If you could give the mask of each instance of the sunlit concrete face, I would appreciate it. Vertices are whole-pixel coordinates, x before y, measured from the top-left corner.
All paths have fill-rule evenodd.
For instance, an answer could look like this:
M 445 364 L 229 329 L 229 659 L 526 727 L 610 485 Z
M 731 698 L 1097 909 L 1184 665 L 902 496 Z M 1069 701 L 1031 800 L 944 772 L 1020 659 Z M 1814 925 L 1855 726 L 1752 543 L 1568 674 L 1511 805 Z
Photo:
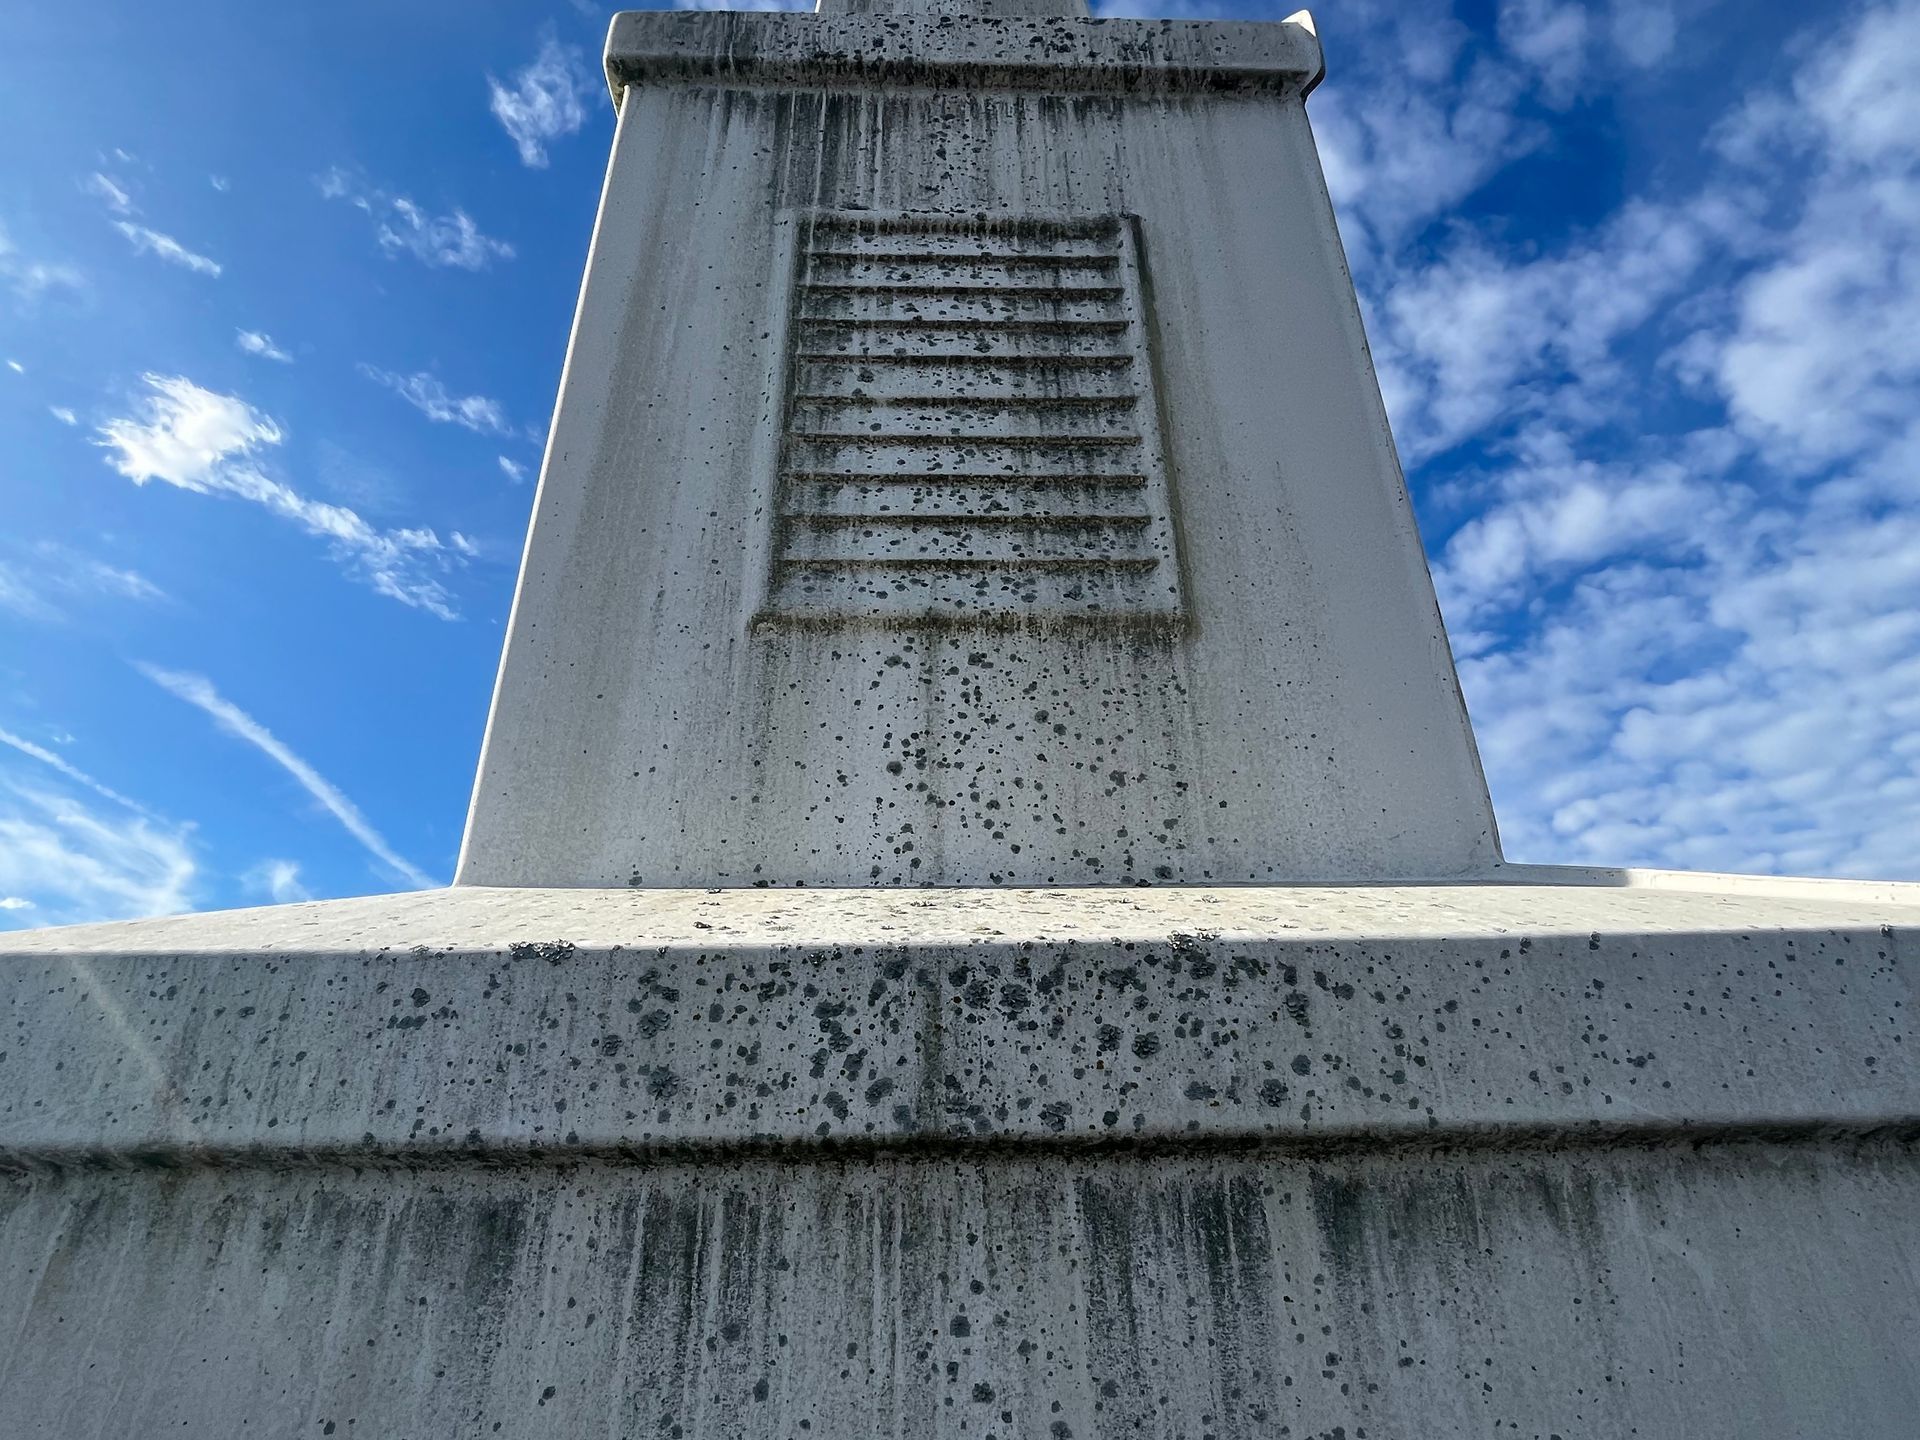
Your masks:
M 608 58 L 622 114 L 459 870 L 459 884 L 642 886 L 1231 883 L 1470 875 L 1498 861 L 1491 811 L 1365 346 L 1302 101 L 1320 71 L 1319 44 L 1305 24 L 1209 25 L 886 15 L 852 8 L 818 16 L 628 15 L 615 24 Z

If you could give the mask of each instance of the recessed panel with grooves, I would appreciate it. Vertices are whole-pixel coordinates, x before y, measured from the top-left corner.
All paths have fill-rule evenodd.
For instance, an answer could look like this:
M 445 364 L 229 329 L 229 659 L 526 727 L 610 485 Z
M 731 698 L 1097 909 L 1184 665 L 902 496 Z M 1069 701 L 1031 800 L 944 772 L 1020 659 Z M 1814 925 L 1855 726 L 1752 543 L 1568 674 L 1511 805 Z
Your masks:
M 825 623 L 1171 623 L 1181 616 L 1181 597 L 1133 221 L 1125 216 L 970 221 L 846 212 L 795 217 L 778 480 L 774 489 L 762 620 Z

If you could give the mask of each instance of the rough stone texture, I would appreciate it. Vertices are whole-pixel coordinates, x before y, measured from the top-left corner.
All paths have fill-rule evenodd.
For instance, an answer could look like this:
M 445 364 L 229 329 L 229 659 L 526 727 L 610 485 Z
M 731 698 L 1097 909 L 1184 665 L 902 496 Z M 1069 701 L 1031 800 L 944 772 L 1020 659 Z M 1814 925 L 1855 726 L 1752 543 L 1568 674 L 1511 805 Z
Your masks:
M 460 884 L 613 886 L 1234 883 L 1476 874 L 1499 859 L 1490 807 L 1373 375 L 1301 98 L 1321 72 L 1318 43 L 1305 25 L 1020 19 L 631 13 L 615 22 L 607 61 L 622 113 L 458 874 Z M 880 216 L 986 227 L 952 265 L 899 258 L 922 238 L 883 228 Z M 810 624 L 782 602 L 780 557 L 804 559 L 844 594 Z M 1138 240 L 1138 287 L 1116 256 L 1073 267 L 1075 226 L 1120 227 Z M 1105 483 L 1154 470 L 1149 453 L 1164 454 L 1165 521 Z M 885 242 L 894 258 L 876 267 L 793 257 Z M 1135 350 L 1111 325 L 1141 334 L 1142 358 L 1109 378 L 1058 363 L 1122 361 Z M 819 218 L 854 229 L 832 244 L 794 241 Z M 816 352 L 874 359 L 873 371 L 806 360 Z M 926 360 L 942 344 L 964 365 Z

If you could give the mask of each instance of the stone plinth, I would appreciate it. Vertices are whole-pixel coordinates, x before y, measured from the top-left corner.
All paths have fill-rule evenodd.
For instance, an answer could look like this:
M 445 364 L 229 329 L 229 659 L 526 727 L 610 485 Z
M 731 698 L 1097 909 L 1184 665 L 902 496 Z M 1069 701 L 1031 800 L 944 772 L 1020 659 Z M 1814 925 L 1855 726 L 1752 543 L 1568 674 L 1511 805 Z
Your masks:
M 0 1193 L 0 1403 L 15 1434 L 246 1433 L 612 1435 L 1369 1435 L 1798 1436 L 1843 1419 L 1849 1435 L 1903 1436 L 1920 1392 L 1908 1337 L 1920 1319 L 1913 954 L 1920 903 L 1914 888 L 1725 881 L 1518 871 L 1509 885 L 1070 892 L 752 893 L 465 890 L 14 936 L 0 941 L 0 1152 L 14 1175 Z

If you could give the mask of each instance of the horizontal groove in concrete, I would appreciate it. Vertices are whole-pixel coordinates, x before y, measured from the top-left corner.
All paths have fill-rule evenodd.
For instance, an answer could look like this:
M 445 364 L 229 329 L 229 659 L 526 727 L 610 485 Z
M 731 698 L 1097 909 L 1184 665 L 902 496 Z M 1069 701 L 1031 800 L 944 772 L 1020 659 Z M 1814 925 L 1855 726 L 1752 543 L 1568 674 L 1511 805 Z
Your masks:
M 0 1147 L 0 1175 L 21 1179 L 72 1171 L 165 1171 L 201 1169 L 542 1169 L 580 1165 L 643 1166 L 776 1160 L 796 1164 L 950 1161 L 959 1164 L 1088 1159 L 1226 1158 L 1287 1163 L 1378 1155 L 1402 1158 L 1551 1152 L 1572 1161 L 1589 1153 L 1759 1146 L 1794 1149 L 1904 1149 L 1920 1146 L 1920 1112 L 1874 1120 L 1759 1118 L 1704 1124 L 1600 1124 L 1440 1127 L 1416 1133 L 1358 1130 L 1281 1138 L 1253 1132 L 1172 1133 L 1084 1139 L 1047 1136 L 909 1136 L 802 1139 L 759 1137 L 722 1141 L 602 1142 L 554 1145 L 486 1137 L 356 1145 L 301 1146 L 273 1142 L 197 1145 Z

